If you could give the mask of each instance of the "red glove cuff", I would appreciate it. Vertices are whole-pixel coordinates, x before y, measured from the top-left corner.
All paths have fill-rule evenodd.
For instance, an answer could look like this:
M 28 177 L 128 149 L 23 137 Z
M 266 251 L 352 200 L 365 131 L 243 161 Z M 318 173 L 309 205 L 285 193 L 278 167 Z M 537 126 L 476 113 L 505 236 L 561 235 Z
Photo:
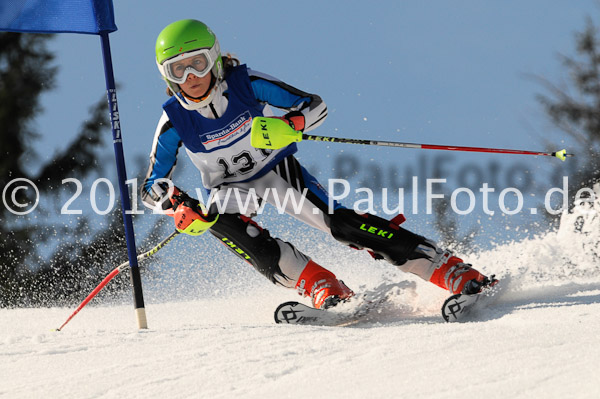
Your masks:
M 284 121 L 292 128 L 297 131 L 303 131 L 305 127 L 305 117 L 301 112 L 297 111 L 292 111 L 281 117 L 274 117 Z
M 305 127 L 305 119 L 304 115 L 298 112 L 297 114 L 293 113 L 288 114 L 284 117 L 289 121 L 290 126 L 295 130 L 298 131 L 303 131 Z

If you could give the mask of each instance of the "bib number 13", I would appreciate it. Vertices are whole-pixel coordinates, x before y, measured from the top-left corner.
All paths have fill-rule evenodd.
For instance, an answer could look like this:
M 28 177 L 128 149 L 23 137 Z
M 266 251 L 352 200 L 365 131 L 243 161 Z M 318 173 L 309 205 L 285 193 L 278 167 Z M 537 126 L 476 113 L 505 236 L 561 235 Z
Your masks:
M 243 151 L 238 154 L 233 156 L 229 162 L 224 158 L 219 158 L 217 161 L 218 164 L 223 167 L 224 171 L 223 178 L 225 179 L 233 177 L 239 174 L 243 175 L 251 172 L 257 164 L 257 163 L 253 158 L 249 151 Z

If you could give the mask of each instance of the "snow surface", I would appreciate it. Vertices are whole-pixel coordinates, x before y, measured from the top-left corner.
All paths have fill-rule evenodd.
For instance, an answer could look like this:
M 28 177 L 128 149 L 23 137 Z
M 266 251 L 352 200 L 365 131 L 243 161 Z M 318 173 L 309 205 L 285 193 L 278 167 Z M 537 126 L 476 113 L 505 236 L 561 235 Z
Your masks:
M 292 292 L 273 286 L 244 265 L 230 265 L 229 272 L 209 267 L 190 284 L 196 288 L 192 300 L 165 299 L 154 293 L 168 288 L 190 298 L 181 280 L 190 276 L 173 274 L 159 284 L 145 281 L 149 329 L 137 331 L 132 305 L 88 305 L 60 332 L 52 332 L 75 310 L 64 308 L 0 310 L 0 398 L 392 398 L 599 398 L 600 352 L 600 201 L 563 215 L 560 230 L 472 255 L 468 259 L 486 273 L 496 273 L 502 280 L 504 291 L 481 312 L 476 322 L 444 324 L 438 310 L 447 294 L 435 287 L 360 253 L 337 247 L 312 248 L 315 259 L 327 265 L 357 291 L 369 291 L 388 297 L 387 306 L 363 323 L 349 327 L 290 326 L 274 324 L 272 312 L 279 302 L 299 298 Z

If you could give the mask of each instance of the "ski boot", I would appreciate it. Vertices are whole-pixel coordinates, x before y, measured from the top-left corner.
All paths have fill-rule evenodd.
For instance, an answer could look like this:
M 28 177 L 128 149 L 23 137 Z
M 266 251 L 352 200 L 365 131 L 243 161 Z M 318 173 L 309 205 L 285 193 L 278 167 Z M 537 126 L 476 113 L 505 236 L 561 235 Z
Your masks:
M 437 268 L 431 276 L 430 281 L 440 287 L 448 290 L 453 294 L 464 294 L 471 295 L 479 293 L 485 287 L 495 285 L 498 281 L 494 277 L 488 278 L 473 268 L 471 264 L 466 264 L 459 257 L 451 256 L 446 262 Z
M 498 279 L 495 279 L 495 275 L 491 275 L 490 277 L 484 276 L 483 280 L 479 280 L 475 279 L 468 281 L 464 286 L 461 292 L 462 294 L 471 295 L 480 293 L 483 289 L 488 287 L 492 287 L 498 283 Z
M 310 260 L 301 274 L 296 285 L 299 294 L 303 296 L 310 296 L 314 308 L 319 309 L 327 309 L 337 305 L 339 303 L 347 300 L 354 295 L 354 292 L 349 288 L 331 272 Z

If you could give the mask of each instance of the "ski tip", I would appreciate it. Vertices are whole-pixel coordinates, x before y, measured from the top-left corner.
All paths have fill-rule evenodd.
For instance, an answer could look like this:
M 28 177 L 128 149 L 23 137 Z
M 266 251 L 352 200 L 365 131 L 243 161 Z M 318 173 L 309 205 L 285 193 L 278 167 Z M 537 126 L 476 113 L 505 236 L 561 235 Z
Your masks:
M 450 322 L 451 320 L 450 316 L 454 316 L 454 319 L 456 319 L 455 310 L 449 306 L 451 302 L 455 302 L 463 295 L 461 294 L 454 294 L 446 299 L 443 304 L 441 313 L 443 318 L 446 322 Z M 460 306 L 456 310 L 460 311 Z
M 275 322 L 279 324 L 284 322 L 289 323 L 289 320 L 288 320 L 286 315 L 280 315 L 280 310 L 281 312 L 282 308 L 289 307 L 292 309 L 299 305 L 300 305 L 300 303 L 296 301 L 289 301 L 281 304 L 277 307 L 274 313 L 274 316 Z

